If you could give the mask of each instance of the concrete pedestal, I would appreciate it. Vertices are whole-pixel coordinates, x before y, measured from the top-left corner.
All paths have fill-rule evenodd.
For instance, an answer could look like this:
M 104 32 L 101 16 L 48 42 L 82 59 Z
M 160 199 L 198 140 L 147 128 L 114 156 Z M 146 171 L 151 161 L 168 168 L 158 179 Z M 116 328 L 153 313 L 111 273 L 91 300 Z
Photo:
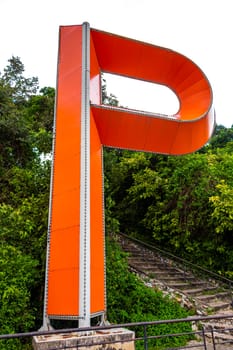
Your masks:
M 33 350 L 53 350 L 57 349 L 61 350 L 66 349 L 79 350 L 134 350 L 134 336 L 135 338 L 134 332 L 123 328 L 116 328 L 118 329 L 113 329 L 96 331 L 92 334 L 85 335 L 81 333 L 76 332 L 72 333 L 64 333 L 51 335 L 37 336 L 33 337 Z

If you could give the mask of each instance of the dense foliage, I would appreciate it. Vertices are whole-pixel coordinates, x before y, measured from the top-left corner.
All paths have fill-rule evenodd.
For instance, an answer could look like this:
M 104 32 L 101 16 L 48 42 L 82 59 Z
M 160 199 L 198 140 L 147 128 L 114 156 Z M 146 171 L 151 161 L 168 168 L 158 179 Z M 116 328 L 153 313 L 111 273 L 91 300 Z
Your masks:
M 107 178 L 107 183 L 111 185 L 107 192 L 111 195 L 112 206 L 111 211 L 114 215 L 114 231 L 118 221 L 118 229 L 131 235 L 135 235 L 143 240 L 151 241 L 155 244 L 180 256 L 196 261 L 208 268 L 231 277 L 232 273 L 233 259 L 233 242 L 232 238 L 233 228 L 233 191 L 233 157 L 232 153 L 233 145 L 231 129 L 220 127 L 217 131 L 212 141 L 199 152 L 183 156 L 175 157 L 116 150 L 106 150 L 105 174 Z M 227 141 L 224 148 L 222 142 L 224 129 Z M 220 142 L 218 142 L 218 130 L 220 130 Z
M 44 154 L 51 151 L 54 97 L 55 93 L 54 89 L 46 88 L 39 91 L 38 78 L 25 78 L 23 65 L 18 57 L 13 57 L 9 60 L 9 64 L 0 75 L 0 233 L 1 237 L 0 252 L 0 333 L 24 332 L 38 328 L 41 324 L 41 316 L 43 296 L 43 288 L 48 206 L 49 180 L 50 176 L 50 162 L 45 160 Z M 4 342 L 4 349 L 25 349 L 25 346 L 14 341 L 7 341 L 8 345 Z
M 180 157 L 172 157 L 125 151 L 105 149 L 105 208 L 107 234 L 120 230 L 139 237 L 196 261 L 216 271 L 232 276 L 233 250 L 232 232 L 233 228 L 233 154 L 233 129 L 217 126 L 215 135 L 210 143 L 197 153 Z M 18 57 L 11 57 L 8 65 L 0 75 L 0 233 L 1 237 L 0 252 L 0 333 L 24 332 L 37 329 L 41 326 L 47 227 L 50 168 L 50 155 L 52 144 L 52 130 L 55 89 L 48 87 L 39 90 L 38 78 L 24 78 L 24 67 Z M 108 245 L 107 264 L 107 285 L 108 319 L 112 322 L 138 321 L 165 318 L 182 317 L 186 314 L 179 306 L 163 298 L 161 294 L 148 289 L 134 276 L 128 273 L 124 257 L 115 244 Z M 113 95 L 107 96 L 105 85 L 103 85 L 103 102 L 118 105 L 117 98 Z M 4 350 L 13 349 L 26 349 L 26 345 L 14 341 L 4 345 Z

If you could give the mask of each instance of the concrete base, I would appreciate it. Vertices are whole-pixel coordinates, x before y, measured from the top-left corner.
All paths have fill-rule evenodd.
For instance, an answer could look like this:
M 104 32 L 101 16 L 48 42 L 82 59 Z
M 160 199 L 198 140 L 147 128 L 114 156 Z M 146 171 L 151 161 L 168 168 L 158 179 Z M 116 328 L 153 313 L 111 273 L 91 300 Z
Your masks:
M 37 336 L 33 337 L 33 350 L 53 350 L 57 349 L 61 350 L 65 349 L 69 349 L 69 346 L 73 350 L 133 350 L 135 349 L 134 342 L 135 337 L 134 332 L 123 328 L 116 328 L 118 329 L 113 329 L 96 331 L 86 335 L 78 332 L 70 333 L 65 333 L 50 335 L 41 336 Z

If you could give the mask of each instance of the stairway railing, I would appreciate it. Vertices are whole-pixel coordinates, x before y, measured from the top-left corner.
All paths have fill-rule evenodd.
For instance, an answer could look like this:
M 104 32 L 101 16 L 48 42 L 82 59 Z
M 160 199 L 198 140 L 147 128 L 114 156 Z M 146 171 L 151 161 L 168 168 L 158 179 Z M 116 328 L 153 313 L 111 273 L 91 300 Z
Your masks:
M 218 337 L 218 330 L 209 326 L 205 326 L 205 321 L 227 321 L 232 322 L 233 318 L 233 314 L 229 315 L 221 315 L 205 316 L 203 317 L 197 316 L 180 319 L 160 320 L 156 321 L 118 324 L 113 324 L 82 328 L 77 328 L 43 331 L 38 331 L 10 334 L 0 334 L 0 348 L 5 349 L 5 341 L 20 339 L 24 340 L 24 342 L 28 339 L 32 341 L 33 337 L 40 337 L 48 339 L 52 336 L 55 340 L 58 339 L 58 344 L 42 344 L 41 349 L 48 345 L 51 350 L 62 349 L 73 349 L 83 348 L 77 339 L 77 345 L 69 344 L 59 344 L 59 339 L 71 336 L 75 334 L 86 335 L 102 331 L 107 331 L 110 333 L 117 329 L 127 329 L 135 331 L 134 344 L 142 344 L 142 348 L 145 350 L 151 349 L 150 342 L 156 339 L 165 339 L 185 336 L 187 337 L 195 340 L 193 344 L 188 343 L 180 347 L 167 347 L 166 350 L 191 349 L 199 349 L 208 350 L 207 339 L 209 340 L 210 345 L 215 349 L 220 346 L 232 345 L 233 341 L 229 334 L 232 334 L 233 330 L 232 326 L 226 327 L 222 330 L 220 332 L 227 335 L 226 339 Z M 170 333 L 155 335 L 156 326 L 163 325 L 182 323 L 196 324 L 195 330 L 191 332 L 174 333 Z M 85 349 L 102 348 L 114 348 L 114 343 L 119 343 L 119 338 L 116 342 L 112 340 L 104 341 L 93 342 L 91 336 L 89 341 L 88 336 L 85 345 Z M 137 334 L 137 329 L 144 329 L 143 336 Z M 128 342 L 127 338 L 121 340 L 123 345 Z M 150 336 L 147 328 L 151 329 Z M 200 330 L 200 324 L 202 325 Z
M 156 252 L 160 254 L 164 257 L 166 257 L 170 259 L 174 262 L 181 268 L 186 271 L 192 271 L 194 274 L 204 276 L 210 278 L 211 278 L 216 281 L 217 279 L 229 292 L 229 293 L 231 300 L 231 305 L 233 308 L 233 295 L 232 290 L 233 284 L 233 280 L 229 279 L 218 274 L 212 271 L 202 267 L 187 260 L 179 257 L 167 251 L 157 247 L 151 244 L 152 243 L 149 244 L 138 239 L 134 237 L 132 237 L 121 232 L 117 234 L 150 250 L 151 251 Z

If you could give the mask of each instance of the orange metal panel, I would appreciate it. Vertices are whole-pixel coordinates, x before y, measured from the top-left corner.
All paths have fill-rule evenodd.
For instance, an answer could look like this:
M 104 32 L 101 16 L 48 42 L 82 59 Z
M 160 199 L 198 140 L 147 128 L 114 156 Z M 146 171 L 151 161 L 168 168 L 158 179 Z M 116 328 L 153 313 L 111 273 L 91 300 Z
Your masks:
M 212 91 L 209 83 L 206 77 L 199 67 L 186 57 L 174 51 L 108 33 L 92 29 L 92 37 L 95 46 L 99 64 L 102 70 L 110 73 L 147 81 L 165 85 L 172 89 L 177 95 L 180 101 L 180 109 L 176 115 L 177 118 L 184 120 L 196 119 L 207 113 L 212 104 Z
M 150 152 L 174 155 L 179 155 L 192 152 L 202 147 L 207 141 L 211 135 L 213 129 L 214 123 L 213 113 L 211 111 L 204 117 L 191 122 L 183 122 L 179 120 L 170 118 L 164 118 L 130 110 L 117 108 L 112 108 L 105 106 L 92 105 L 91 108 L 98 128 L 101 141 L 105 146 Z
M 48 315 L 52 316 L 62 316 L 69 315 L 73 316 L 77 315 L 78 305 L 77 306 L 78 276 L 78 268 L 79 254 L 77 249 L 78 241 L 78 231 L 76 226 L 68 228 L 64 228 L 63 230 L 52 231 L 52 236 L 50 252 L 49 286 L 48 305 Z
M 63 270 L 62 277 L 61 281 L 61 273 L 57 270 L 50 273 L 49 278 L 49 287 L 50 285 L 49 294 L 50 292 L 47 314 L 50 318 L 76 317 L 77 315 L 77 303 L 76 306 L 73 302 L 77 300 L 77 293 L 76 295 L 77 287 L 77 269 L 67 269 Z M 74 306 L 76 310 L 74 311 Z
M 104 236 L 104 211 L 103 190 L 102 145 L 97 127 L 92 114 L 90 116 L 90 198 L 91 204 L 90 224 L 91 236 L 90 243 L 91 247 L 90 264 L 91 291 L 90 296 L 90 301 L 91 315 L 105 311 L 106 307 L 105 302 L 105 262 L 104 251 L 105 247 Z M 101 93 L 100 70 L 98 60 L 91 36 L 90 41 L 90 102 L 100 104 L 101 98 Z
M 101 79 L 100 75 L 101 73 L 94 45 L 91 35 L 90 40 L 90 101 L 91 103 L 100 104 L 101 98 Z
M 56 117 L 56 134 L 54 152 L 54 162 L 50 233 L 48 277 L 47 313 L 49 317 L 79 317 L 79 278 L 80 220 L 80 153 L 81 141 L 80 137 L 81 123 L 82 68 L 82 26 L 69 26 L 60 28 L 60 35 L 57 96 Z M 91 122 L 90 180 L 91 212 L 91 255 L 91 313 L 96 314 L 105 311 L 105 288 L 104 243 L 103 194 L 102 146 L 95 123 L 92 117 Z M 90 94 L 92 102 L 100 103 L 100 71 L 93 44 L 91 44 Z
M 102 153 L 102 146 L 96 126 L 93 118 L 91 115 L 91 177 L 90 181 L 91 209 L 91 261 L 90 265 L 91 277 L 91 314 L 98 313 L 105 310 L 105 283 L 104 250 L 105 245 L 104 242 L 104 214 L 103 191 L 103 184 Z
M 81 26 L 72 26 L 70 27 L 60 27 L 60 34 L 58 76 L 56 111 L 56 138 L 54 148 L 54 156 L 53 181 L 51 207 L 50 230 L 50 247 L 48 263 L 48 281 L 47 312 L 48 316 L 76 316 L 78 313 L 78 286 L 79 282 L 78 278 L 79 270 L 79 210 L 80 164 L 80 124 L 81 102 L 81 94 L 82 30 Z

